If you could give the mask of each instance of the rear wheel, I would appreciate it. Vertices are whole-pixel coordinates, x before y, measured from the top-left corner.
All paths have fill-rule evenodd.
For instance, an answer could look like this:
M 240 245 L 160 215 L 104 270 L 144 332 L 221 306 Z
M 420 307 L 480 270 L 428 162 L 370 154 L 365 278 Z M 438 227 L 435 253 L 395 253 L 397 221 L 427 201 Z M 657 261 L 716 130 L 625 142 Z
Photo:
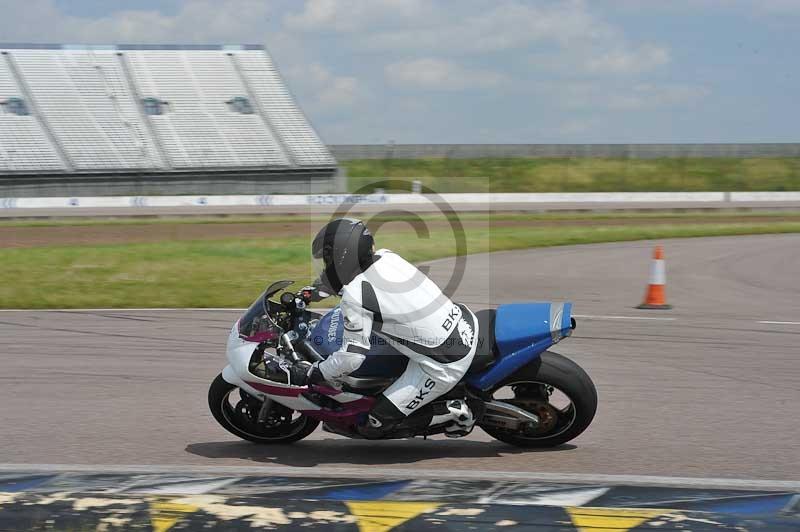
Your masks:
M 520 447 L 550 447 L 560 445 L 573 439 L 583 432 L 593 420 L 597 407 L 597 393 L 593 382 L 583 369 L 570 359 L 552 352 L 544 352 L 539 363 L 527 366 L 499 385 L 492 392 L 493 399 L 511 404 L 537 415 L 540 420 L 539 426 L 522 431 L 505 429 L 497 427 L 482 427 L 484 431 L 498 440 Z
M 224 380 L 220 373 L 210 385 L 208 396 L 209 407 L 215 419 L 229 432 L 243 439 L 262 444 L 289 443 L 300 440 L 311 434 L 320 422 L 274 402 L 259 422 L 259 416 L 263 402 Z

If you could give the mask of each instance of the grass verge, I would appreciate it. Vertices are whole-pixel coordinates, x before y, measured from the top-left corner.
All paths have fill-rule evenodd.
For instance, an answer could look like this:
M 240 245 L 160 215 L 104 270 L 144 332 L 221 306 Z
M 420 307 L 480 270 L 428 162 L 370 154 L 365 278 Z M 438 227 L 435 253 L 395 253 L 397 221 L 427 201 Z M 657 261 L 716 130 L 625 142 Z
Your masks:
M 555 211 L 539 212 L 513 212 L 497 211 L 490 214 L 483 212 L 470 212 L 458 213 L 457 217 L 463 221 L 486 221 L 489 216 L 492 222 L 510 220 L 539 221 L 631 220 L 672 219 L 702 223 L 724 218 L 772 221 L 800 221 L 800 211 L 772 210 L 698 210 L 671 210 L 588 212 Z M 305 213 L 294 214 L 234 215 L 204 216 L 199 215 L 181 216 L 116 216 L 112 218 L 92 217 L 74 217 L 31 219 L 0 219 L 0 229 L 19 227 L 49 227 L 140 226 L 191 225 L 204 224 L 229 225 L 250 223 L 269 224 L 304 224 L 312 228 L 318 227 L 330 220 L 330 215 L 309 215 Z M 382 213 L 368 214 L 369 220 L 392 221 L 409 221 L 413 220 L 434 221 L 443 219 L 442 214 L 421 214 Z
M 0 249 L 2 276 L 0 287 L 0 308 L 183 307 L 245 307 L 269 281 L 285 277 L 304 282 L 312 277 L 308 255 L 309 238 L 297 236 L 282 238 L 170 241 L 136 244 L 58 246 Z M 800 232 L 800 219 L 762 216 L 753 220 L 719 221 L 712 216 L 698 218 L 697 223 L 649 223 L 645 216 L 640 220 L 627 216 L 618 223 L 585 224 L 592 216 L 565 218 L 557 226 L 536 224 L 543 218 L 539 215 L 527 218 L 528 223 L 508 225 L 487 223 L 471 223 L 463 233 L 468 253 L 508 250 L 547 246 L 667 238 Z M 418 238 L 408 227 L 384 226 L 379 235 L 379 246 L 395 250 L 415 262 L 450 256 L 456 253 L 455 239 L 447 224 L 432 225 L 429 238 Z M 525 222 L 526 218 L 517 217 L 512 220 Z
M 341 162 L 348 172 L 348 186 L 351 191 L 370 191 L 377 177 L 405 180 L 419 179 L 427 186 L 439 193 L 456 192 L 605 192 L 694 191 L 771 191 L 800 190 L 800 158 L 663 158 L 659 159 L 561 158 L 439 159 L 417 159 L 353 160 Z

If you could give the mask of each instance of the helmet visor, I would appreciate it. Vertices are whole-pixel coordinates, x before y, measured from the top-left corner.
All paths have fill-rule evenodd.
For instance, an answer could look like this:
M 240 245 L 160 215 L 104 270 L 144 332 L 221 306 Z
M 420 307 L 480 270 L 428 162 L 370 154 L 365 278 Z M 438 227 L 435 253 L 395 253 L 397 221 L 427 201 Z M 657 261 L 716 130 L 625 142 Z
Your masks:
M 318 257 L 312 257 L 312 262 L 314 273 L 318 279 L 321 279 L 323 273 L 325 269 L 325 263 L 322 257 L 316 258 Z

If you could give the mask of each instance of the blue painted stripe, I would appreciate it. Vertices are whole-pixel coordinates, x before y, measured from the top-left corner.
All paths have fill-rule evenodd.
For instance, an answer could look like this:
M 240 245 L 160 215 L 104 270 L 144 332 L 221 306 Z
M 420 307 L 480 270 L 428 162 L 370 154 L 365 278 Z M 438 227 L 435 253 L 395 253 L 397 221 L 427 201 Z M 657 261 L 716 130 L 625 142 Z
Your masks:
M 5 478 L 0 484 L 0 492 L 20 492 L 25 491 L 40 485 L 50 480 L 56 476 L 54 475 L 48 475 L 44 476 L 28 476 L 18 477 L 10 480 Z
M 772 496 L 757 496 L 750 498 L 730 500 L 731 501 L 710 501 L 705 504 L 699 500 L 685 507 L 691 510 L 717 513 L 741 515 L 773 515 L 779 512 L 787 505 L 795 494 L 777 494 Z
M 373 500 L 380 499 L 390 494 L 403 488 L 412 482 L 409 480 L 388 482 L 376 484 L 371 484 L 338 489 L 323 493 L 320 498 L 331 500 Z

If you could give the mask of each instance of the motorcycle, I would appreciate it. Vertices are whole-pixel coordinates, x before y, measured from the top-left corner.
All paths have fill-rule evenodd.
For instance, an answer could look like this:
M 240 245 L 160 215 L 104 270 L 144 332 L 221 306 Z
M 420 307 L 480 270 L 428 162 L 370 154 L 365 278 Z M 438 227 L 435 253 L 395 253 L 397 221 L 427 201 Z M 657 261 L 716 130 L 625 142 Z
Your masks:
M 356 427 L 364 424 L 377 396 L 404 371 L 408 360 L 380 336 L 372 334 L 370 351 L 364 364 L 335 387 L 326 385 L 295 386 L 290 383 L 288 367 L 298 360 L 320 361 L 342 346 L 344 320 L 338 305 L 323 315 L 308 309 L 315 296 L 313 287 L 306 287 L 297 292 L 285 291 L 294 281 L 282 280 L 269 286 L 231 328 L 227 343 L 228 364 L 209 387 L 208 400 L 212 415 L 227 431 L 243 439 L 263 444 L 296 442 L 308 436 L 324 421 L 324 430 L 353 438 L 362 438 Z M 590 425 L 597 408 L 597 392 L 587 372 L 571 360 L 547 349 L 570 335 L 577 325 L 571 314 L 572 303 L 511 303 L 475 313 L 478 321 L 478 345 L 474 359 L 462 382 L 432 403 L 434 415 L 447 412 L 445 401 L 456 399 L 466 401 L 476 420 L 475 424 L 495 439 L 520 447 L 553 447 L 574 439 Z M 430 417 L 413 414 L 381 438 L 392 439 L 444 434 L 446 423 L 430 426 Z

